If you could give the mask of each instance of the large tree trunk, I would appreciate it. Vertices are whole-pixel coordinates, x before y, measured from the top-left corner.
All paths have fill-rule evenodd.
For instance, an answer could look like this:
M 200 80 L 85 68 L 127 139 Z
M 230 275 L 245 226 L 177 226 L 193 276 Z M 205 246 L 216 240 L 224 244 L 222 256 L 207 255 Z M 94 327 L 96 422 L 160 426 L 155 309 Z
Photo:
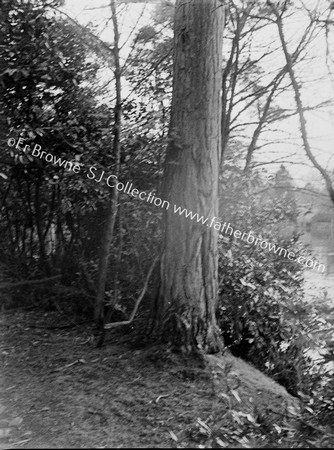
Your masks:
M 161 284 L 155 314 L 155 335 L 188 353 L 199 349 L 212 352 L 220 351 L 221 343 L 215 317 L 218 283 L 217 231 L 210 226 L 211 220 L 205 226 L 174 212 L 174 204 L 210 218 L 218 215 L 218 184 L 219 162 L 221 150 L 221 105 L 223 18 L 223 3 L 218 0 L 176 0 L 175 14 L 174 45 L 174 76 L 172 109 L 170 129 L 170 142 L 167 150 L 163 194 L 170 202 L 170 207 L 165 212 L 164 223 L 165 227 L 161 261 Z

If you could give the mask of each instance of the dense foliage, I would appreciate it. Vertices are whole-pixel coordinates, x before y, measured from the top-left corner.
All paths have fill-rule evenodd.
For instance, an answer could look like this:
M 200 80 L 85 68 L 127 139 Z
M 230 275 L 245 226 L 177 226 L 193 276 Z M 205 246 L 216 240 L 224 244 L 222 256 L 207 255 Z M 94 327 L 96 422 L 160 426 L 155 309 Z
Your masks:
M 61 284 L 35 289 L 31 297 L 28 289 L 16 293 L 8 306 L 40 301 L 45 307 L 91 314 L 94 300 L 98 250 L 105 217 L 109 190 L 105 184 L 87 178 L 87 171 L 92 165 L 112 175 L 115 162 L 111 153 L 113 114 L 113 101 L 103 99 L 99 74 L 110 69 L 111 63 L 87 31 L 82 30 L 55 12 L 53 3 L 7 1 L 1 19 L 3 37 L 1 61 L 5 68 L 1 75 L 0 121 L 3 126 L 0 179 L 0 256 L 9 279 L 19 279 L 62 274 Z M 248 360 L 286 387 L 289 392 L 304 399 L 308 423 L 334 422 L 333 387 L 327 363 L 333 359 L 333 342 L 312 335 L 315 329 L 323 336 L 329 326 L 320 307 L 303 303 L 303 266 L 287 258 L 223 233 L 220 237 L 219 256 L 219 274 L 220 286 L 217 316 L 226 346 L 235 354 Z M 158 194 L 162 178 L 171 96 L 172 57 L 170 7 L 165 5 L 158 9 L 152 26 L 144 26 L 136 35 L 124 74 L 130 93 L 124 100 L 120 182 L 132 182 L 137 189 Z M 240 162 L 245 155 L 244 148 L 237 139 L 231 141 L 229 131 L 224 135 L 229 144 L 221 175 L 220 210 L 222 221 L 243 232 L 250 233 L 298 255 L 310 254 L 301 246 L 297 230 L 297 205 L 291 190 L 291 178 L 282 166 L 273 180 L 265 171 L 243 171 Z M 126 319 L 143 284 L 154 255 L 158 254 L 161 240 L 161 210 L 150 204 L 120 193 L 114 241 L 112 246 L 105 302 L 109 320 Z M 244 57 L 244 68 L 238 81 L 238 96 L 233 100 L 233 92 L 225 92 L 225 125 L 234 126 L 234 136 L 238 134 L 238 128 L 228 115 L 228 109 L 248 88 L 251 95 L 249 109 L 258 101 L 263 104 L 264 80 L 258 81 L 259 69 L 256 62 Z M 78 175 L 29 155 L 22 149 L 7 145 L 10 139 L 20 139 L 32 147 L 37 144 L 48 153 L 82 165 Z M 231 71 L 225 73 L 226 86 L 232 86 L 237 67 L 231 63 Z M 321 362 L 316 364 L 310 356 L 315 347 L 323 349 Z M 147 309 L 153 303 L 156 285 L 147 291 Z M 272 106 L 269 112 L 277 118 L 282 112 Z
M 100 196 L 97 189 L 72 171 L 33 156 L 24 150 L 25 145 L 29 145 L 31 150 L 37 145 L 46 152 L 64 160 L 75 162 L 89 161 L 91 157 L 98 160 L 107 152 L 110 139 L 109 128 L 111 117 L 108 107 L 98 104 L 95 98 L 97 93 L 92 84 L 98 70 L 98 65 L 88 59 L 87 46 L 77 38 L 77 31 L 73 25 L 58 17 L 42 4 L 10 2 L 5 11 L 7 15 L 1 19 L 6 27 L 4 61 L 7 67 L 1 77 L 5 90 L 1 105 L 1 115 L 8 129 L 3 148 L 3 177 L 7 179 L 7 185 L 1 187 L 3 196 L 1 211 L 3 220 L 1 224 L 2 236 L 1 247 L 2 259 L 8 261 L 9 267 L 13 262 L 12 271 L 22 276 L 39 272 L 50 273 L 51 267 L 56 270 L 62 267 L 65 259 L 70 259 L 73 251 L 89 238 L 83 222 L 84 216 L 95 208 Z M 10 140 L 19 144 L 9 147 Z M 15 260 L 19 266 L 15 268 Z

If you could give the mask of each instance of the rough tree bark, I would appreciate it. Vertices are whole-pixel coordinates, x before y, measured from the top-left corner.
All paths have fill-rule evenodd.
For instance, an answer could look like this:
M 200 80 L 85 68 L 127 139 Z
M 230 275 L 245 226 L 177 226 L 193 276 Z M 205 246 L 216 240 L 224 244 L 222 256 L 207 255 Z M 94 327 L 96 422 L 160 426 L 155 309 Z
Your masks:
M 169 135 L 170 140 L 167 150 L 163 188 L 163 196 L 170 201 L 170 208 L 165 211 L 164 224 L 164 235 L 160 268 L 161 283 L 155 311 L 154 335 L 164 342 L 168 342 L 186 352 L 202 350 L 209 352 L 218 352 L 222 345 L 215 317 L 218 283 L 217 231 L 212 227 L 203 225 L 174 213 L 174 204 L 210 218 L 218 215 L 218 178 L 221 149 L 221 117 L 222 49 L 224 18 L 224 4 L 218 0 L 177 0 L 175 5 L 173 97 Z

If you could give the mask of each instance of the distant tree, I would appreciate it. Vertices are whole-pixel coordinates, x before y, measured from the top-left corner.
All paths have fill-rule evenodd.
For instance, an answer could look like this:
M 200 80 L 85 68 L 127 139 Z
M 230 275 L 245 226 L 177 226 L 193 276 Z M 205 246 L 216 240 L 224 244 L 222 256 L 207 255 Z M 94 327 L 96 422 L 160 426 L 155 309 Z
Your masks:
M 304 150 L 307 157 L 315 168 L 321 175 L 324 179 L 329 196 L 332 202 L 334 203 L 334 183 L 330 172 L 327 170 L 320 164 L 315 156 L 310 143 L 304 105 L 303 103 L 300 84 L 297 77 L 294 66 L 294 61 L 290 53 L 284 31 L 282 15 L 286 10 L 281 11 L 274 2 L 268 0 L 267 3 L 275 18 L 275 22 L 277 26 L 279 37 L 287 68 L 291 82 L 296 105 L 296 109 L 299 119 L 301 136 Z M 318 25 L 318 17 L 314 12 L 309 15 L 310 19 L 310 23 L 306 29 L 310 29 Z M 332 9 L 330 4 L 328 6 L 330 15 Z
M 110 248 L 114 235 L 114 231 L 118 207 L 118 191 L 114 182 L 112 189 L 108 207 L 108 211 L 103 234 L 101 239 L 99 261 L 97 289 L 97 293 L 95 305 L 94 316 L 96 324 L 99 328 L 103 328 L 104 320 L 104 299 L 106 283 L 108 272 L 108 265 L 110 253 Z M 120 61 L 119 36 L 118 23 L 116 11 L 116 4 L 114 0 L 110 1 L 114 34 L 114 43 L 115 85 L 116 97 L 114 111 L 113 138 L 112 153 L 114 160 L 114 174 L 117 179 L 120 171 L 121 145 L 122 109 L 121 69 Z

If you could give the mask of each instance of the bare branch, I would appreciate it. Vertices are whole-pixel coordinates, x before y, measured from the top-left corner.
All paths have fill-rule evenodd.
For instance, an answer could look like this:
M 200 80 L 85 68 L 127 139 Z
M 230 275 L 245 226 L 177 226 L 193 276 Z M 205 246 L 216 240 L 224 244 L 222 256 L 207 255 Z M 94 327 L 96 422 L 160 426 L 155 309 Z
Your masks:
M 269 4 L 276 18 L 276 22 L 283 51 L 286 61 L 288 71 L 292 84 L 295 96 L 295 100 L 299 117 L 301 136 L 306 154 L 315 168 L 319 171 L 323 178 L 324 178 L 329 195 L 334 204 L 334 188 L 330 177 L 326 171 L 318 162 L 312 152 L 308 137 L 305 115 L 299 85 L 296 78 L 293 66 L 293 61 L 287 47 L 283 29 L 282 19 L 273 3 L 268 1 Z
M 133 310 L 130 316 L 129 320 L 125 321 L 118 322 L 108 323 L 104 325 L 104 330 L 110 329 L 121 325 L 127 325 L 131 323 L 133 321 L 138 309 L 141 302 L 147 290 L 150 277 L 159 257 L 157 256 L 154 260 L 147 274 L 145 281 L 144 286 L 137 300 Z

